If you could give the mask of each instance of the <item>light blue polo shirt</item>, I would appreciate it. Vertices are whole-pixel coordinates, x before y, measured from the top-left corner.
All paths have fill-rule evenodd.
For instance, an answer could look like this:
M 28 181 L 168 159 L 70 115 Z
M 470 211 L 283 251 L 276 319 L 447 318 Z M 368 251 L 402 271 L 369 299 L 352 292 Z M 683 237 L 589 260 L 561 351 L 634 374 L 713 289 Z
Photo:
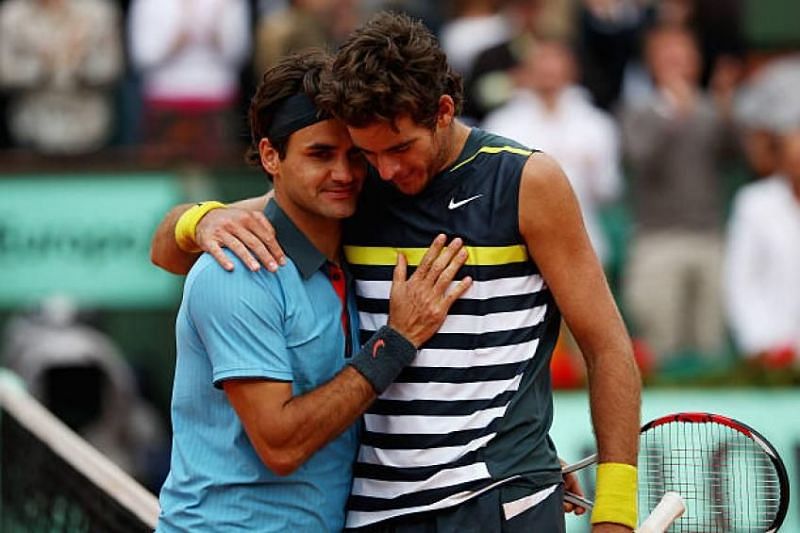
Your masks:
M 228 252 L 235 265 L 233 272 L 225 272 L 209 254 L 202 255 L 188 275 L 176 324 L 177 356 L 172 402 L 173 442 L 170 471 L 160 494 L 161 513 L 157 528 L 158 532 L 293 531 L 339 531 L 343 526 L 358 441 L 357 424 L 320 450 L 291 475 L 280 477 L 269 470 L 258 457 L 220 384 L 226 379 L 259 378 L 292 382 L 294 395 L 306 393 L 332 379 L 345 365 L 345 346 L 340 301 L 324 271 L 325 259 L 272 200 L 265 210 L 290 261 L 273 274 L 264 269 L 254 273 Z M 349 290 L 350 332 L 353 346 L 358 347 L 358 318 L 353 290 Z

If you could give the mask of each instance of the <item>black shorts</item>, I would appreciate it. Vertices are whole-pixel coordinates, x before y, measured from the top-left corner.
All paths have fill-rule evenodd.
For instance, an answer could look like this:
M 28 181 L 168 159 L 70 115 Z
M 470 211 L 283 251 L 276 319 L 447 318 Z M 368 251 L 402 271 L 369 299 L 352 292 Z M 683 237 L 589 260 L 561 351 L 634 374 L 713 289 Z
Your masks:
M 538 499 L 533 495 L 538 491 L 522 483 L 509 482 L 486 492 L 459 505 L 444 509 L 406 515 L 378 524 L 348 531 L 362 533 L 495 533 L 565 533 L 565 524 L 563 505 L 563 484 L 558 484 L 553 492 L 537 503 L 533 504 Z

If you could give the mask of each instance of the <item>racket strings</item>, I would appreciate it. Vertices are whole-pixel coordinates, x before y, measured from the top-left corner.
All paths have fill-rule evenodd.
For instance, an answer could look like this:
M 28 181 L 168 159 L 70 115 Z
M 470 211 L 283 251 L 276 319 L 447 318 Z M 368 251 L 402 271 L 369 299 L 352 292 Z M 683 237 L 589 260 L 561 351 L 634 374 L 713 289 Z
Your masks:
M 639 476 L 639 503 L 642 514 L 648 514 L 667 491 L 675 491 L 684 498 L 687 508 L 685 514 L 669 530 L 679 532 L 733 532 L 766 531 L 776 515 L 780 500 L 780 482 L 769 458 L 758 444 L 739 431 L 718 423 L 682 423 L 678 422 L 659 425 L 643 433 L 640 443 Z

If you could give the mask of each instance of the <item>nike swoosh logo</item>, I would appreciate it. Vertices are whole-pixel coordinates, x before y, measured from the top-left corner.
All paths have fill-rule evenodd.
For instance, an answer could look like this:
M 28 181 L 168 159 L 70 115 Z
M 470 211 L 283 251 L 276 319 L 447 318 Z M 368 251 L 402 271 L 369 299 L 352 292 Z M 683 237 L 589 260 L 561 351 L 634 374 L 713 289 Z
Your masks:
M 483 194 L 479 194 L 456 202 L 454 198 L 451 198 L 450 202 L 447 209 L 452 210 L 458 208 L 474 200 L 483 196 Z

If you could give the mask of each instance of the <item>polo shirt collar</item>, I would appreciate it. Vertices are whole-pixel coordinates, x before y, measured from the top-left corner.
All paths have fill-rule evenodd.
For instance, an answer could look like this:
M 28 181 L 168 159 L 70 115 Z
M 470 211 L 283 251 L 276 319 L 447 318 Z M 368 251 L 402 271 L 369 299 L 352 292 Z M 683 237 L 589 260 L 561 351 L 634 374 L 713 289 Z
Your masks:
M 292 260 L 300 272 L 304 279 L 308 279 L 326 263 L 327 259 L 296 226 L 273 198 L 269 202 L 265 208 L 264 213 L 273 226 L 276 233 L 277 239 L 283 249 Z

